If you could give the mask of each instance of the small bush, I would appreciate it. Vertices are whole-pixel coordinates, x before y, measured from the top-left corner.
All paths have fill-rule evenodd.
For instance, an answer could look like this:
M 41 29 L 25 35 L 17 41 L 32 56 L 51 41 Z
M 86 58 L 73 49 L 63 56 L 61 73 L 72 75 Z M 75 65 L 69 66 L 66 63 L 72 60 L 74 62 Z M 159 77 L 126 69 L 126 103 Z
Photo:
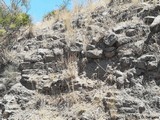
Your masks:
M 18 27 L 29 25 L 31 22 L 30 16 L 28 14 L 22 13 L 20 13 L 14 16 L 9 14 L 4 17 L 0 17 L 0 25 L 5 29 L 11 29 L 20 28 Z
M 26 8 L 27 11 L 29 2 L 28 0 L 21 0 L 17 1 L 13 0 L 10 0 L 10 5 L 7 6 L 7 5 L 4 0 L 3 3 L 1 0 L 0 5 L 0 25 L 4 30 L 5 28 L 6 33 L 11 30 L 18 30 L 20 27 L 25 26 L 30 24 L 31 22 L 30 16 L 24 12 Z M 23 11 L 20 10 L 23 8 Z
M 31 20 L 29 15 L 25 13 L 18 13 L 20 14 L 16 15 L 15 20 L 15 25 L 18 26 L 23 26 L 27 25 L 31 23 Z

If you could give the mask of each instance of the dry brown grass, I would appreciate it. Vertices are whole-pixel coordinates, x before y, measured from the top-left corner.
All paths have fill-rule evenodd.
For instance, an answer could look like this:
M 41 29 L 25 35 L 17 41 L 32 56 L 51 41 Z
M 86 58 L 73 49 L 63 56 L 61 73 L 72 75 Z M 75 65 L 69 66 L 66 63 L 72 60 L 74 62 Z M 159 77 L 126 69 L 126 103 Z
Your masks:
M 72 8 L 73 6 L 72 10 L 69 11 L 65 9 L 63 10 L 55 10 L 55 14 L 53 18 L 52 16 L 51 19 L 43 21 L 43 22 L 35 24 L 33 27 L 33 31 L 36 31 L 38 29 L 42 29 L 48 27 L 50 27 L 55 21 L 60 20 L 64 21 L 64 23 L 67 29 L 67 32 L 68 38 L 73 35 L 74 31 L 74 30 L 71 26 L 71 21 L 74 16 L 81 14 L 93 12 L 96 8 L 103 6 L 104 7 L 112 1 L 110 0 L 87 0 L 84 2 L 82 3 L 78 1 L 80 0 L 71 0 Z M 135 4 L 144 3 L 144 1 L 144 0 L 123 0 L 125 1 L 119 0 L 113 0 L 115 6 L 118 5 L 117 8 L 120 4 L 121 5 L 130 1 L 131 3 Z M 147 2 L 151 3 L 155 5 L 159 3 L 159 0 L 149 0 L 145 1 L 146 2 Z
M 106 5 L 110 3 L 111 0 L 86 0 L 83 4 L 81 3 L 77 0 L 72 0 L 73 9 L 69 11 L 65 9 L 63 10 L 56 10 L 55 13 L 54 17 L 51 18 L 51 19 L 44 21 L 40 23 L 36 23 L 38 24 L 34 25 L 33 29 L 35 30 L 37 29 L 41 29 L 51 26 L 55 21 L 60 20 L 64 21 L 64 23 L 66 27 L 68 33 L 67 34 L 71 36 L 73 35 L 74 31 L 74 30 L 71 26 L 71 21 L 74 16 L 81 14 L 93 12 L 96 8 L 101 7 L 101 6 L 106 7 Z M 141 1 L 139 0 L 131 0 L 132 3 L 137 4 Z M 117 1 L 118 1 L 118 4 L 120 4 L 119 0 L 118 0 L 114 0 L 112 1 L 117 3 Z M 157 2 L 157 0 L 153 0 L 153 3 Z
M 64 79 L 75 79 L 78 75 L 78 67 L 76 62 L 69 62 L 67 65 L 67 69 L 63 71 L 63 75 Z

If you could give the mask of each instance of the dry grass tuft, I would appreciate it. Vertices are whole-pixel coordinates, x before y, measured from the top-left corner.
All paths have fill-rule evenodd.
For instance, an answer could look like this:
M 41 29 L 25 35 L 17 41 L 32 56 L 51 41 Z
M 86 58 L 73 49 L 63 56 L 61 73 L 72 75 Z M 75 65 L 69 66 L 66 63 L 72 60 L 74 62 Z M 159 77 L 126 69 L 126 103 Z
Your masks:
M 69 62 L 67 65 L 67 69 L 63 71 L 63 75 L 64 79 L 71 79 L 69 80 L 75 79 L 78 75 L 78 69 L 77 62 Z

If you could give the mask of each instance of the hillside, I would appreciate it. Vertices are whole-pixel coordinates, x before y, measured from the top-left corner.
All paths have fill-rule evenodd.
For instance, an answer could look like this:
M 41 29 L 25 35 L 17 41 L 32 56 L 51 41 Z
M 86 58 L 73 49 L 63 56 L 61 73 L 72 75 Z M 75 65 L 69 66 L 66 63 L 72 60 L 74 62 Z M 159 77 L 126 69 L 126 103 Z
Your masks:
M 99 6 L 94 9 L 76 13 L 73 17 L 64 13 L 61 17 L 66 19 L 61 19 L 50 22 L 45 21 L 32 29 L 32 34 L 27 32 L 18 37 L 17 39 L 6 53 L 5 58 L 1 52 L 0 57 L 0 120 L 160 120 L 160 47 L 160 6 L 147 3 L 127 3 L 119 5 L 109 3 L 103 6 Z

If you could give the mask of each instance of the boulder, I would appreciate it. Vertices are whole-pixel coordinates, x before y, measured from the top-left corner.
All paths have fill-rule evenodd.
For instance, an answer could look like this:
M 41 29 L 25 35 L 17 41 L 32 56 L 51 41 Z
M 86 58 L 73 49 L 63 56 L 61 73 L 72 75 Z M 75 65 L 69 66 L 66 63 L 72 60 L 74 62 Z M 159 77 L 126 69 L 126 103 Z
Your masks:
M 102 56 L 103 50 L 95 49 L 93 50 L 87 50 L 89 51 L 85 52 L 85 56 L 88 58 L 93 58 L 94 59 L 98 58 L 102 58 Z
M 32 64 L 29 62 L 22 62 L 21 64 L 20 62 L 19 69 L 22 70 L 27 69 L 31 69 L 32 68 Z
M 28 89 L 31 90 L 35 90 L 36 88 L 36 83 L 37 85 L 36 81 L 35 81 L 31 79 L 30 78 L 28 75 L 22 75 L 22 77 L 20 81 L 20 83 Z
M 63 49 L 58 48 L 54 48 L 53 51 L 54 55 L 57 56 L 62 56 L 63 54 Z
M 118 37 L 113 33 L 110 33 L 110 34 L 104 37 L 103 40 L 106 45 L 111 47 L 112 46 L 118 41 Z
M 134 108 L 130 107 L 121 107 L 120 109 L 119 107 L 119 112 L 124 114 L 128 114 L 126 113 L 131 114 L 136 113 L 138 111 Z
M 119 36 L 119 40 L 118 38 L 116 46 L 119 47 L 126 44 L 130 42 L 132 42 L 133 39 L 129 37 L 123 36 Z
M 149 71 L 155 70 L 158 66 L 158 62 L 156 61 L 150 61 L 152 62 L 148 62 L 147 66 L 148 70 L 151 70 Z
M 158 15 L 154 20 L 150 26 L 150 30 L 153 34 L 154 33 L 160 32 L 160 15 Z
M 81 42 L 77 42 L 72 44 L 71 45 L 69 48 L 69 52 L 72 54 L 78 54 L 82 51 L 84 47 L 83 48 L 83 43 Z M 66 52 L 67 52 L 67 51 L 66 50 Z
M 96 48 L 95 45 L 93 45 L 89 44 L 88 46 L 87 44 L 86 50 L 92 50 Z
M 45 64 L 42 62 L 37 62 L 33 64 L 33 69 L 44 69 L 45 68 Z
M 53 54 L 52 53 L 52 51 L 48 49 L 46 49 L 41 48 L 37 50 L 37 54 L 42 56 L 47 55 Z
M 139 107 L 139 113 L 141 113 L 142 114 L 146 109 L 144 104 L 140 104 Z
M 114 70 L 114 75 L 117 77 L 121 77 L 125 74 L 124 73 L 118 70 L 116 70 L 115 72 Z
M 43 61 L 43 59 L 41 55 L 31 55 L 30 57 L 28 56 L 24 58 L 24 62 L 28 62 L 32 63 L 39 62 Z
M 154 16 L 146 16 L 143 21 L 144 21 L 145 24 L 150 25 L 151 25 L 155 18 Z
M 44 60 L 45 60 L 46 63 L 53 62 L 55 60 L 55 56 L 53 55 L 46 55 Z
M 35 95 L 34 94 L 34 92 L 27 89 L 19 83 L 18 83 L 13 86 L 12 87 L 9 91 L 8 94 L 7 94 L 3 97 L 2 102 L 4 103 L 4 107 L 5 107 L 3 111 L 3 115 L 2 113 L 4 119 L 8 119 L 10 116 L 14 117 L 11 115 L 16 115 L 18 111 L 19 113 L 21 109 L 22 110 L 25 110 L 28 106 L 27 102 L 28 103 L 31 99 L 32 101 L 31 96 Z
M 16 95 L 16 97 L 18 97 L 22 99 L 23 97 L 28 98 L 30 98 L 32 95 L 35 95 L 35 92 L 31 90 L 30 90 L 25 87 L 20 83 L 18 83 L 13 86 L 11 88 L 8 93 L 8 95 Z M 29 100 L 31 99 L 27 99 Z M 8 100 L 9 100 L 9 99 L 8 98 Z
M 130 26 L 125 23 L 127 22 L 122 22 L 120 23 L 114 27 L 112 31 L 117 34 L 122 34 L 124 31 L 126 29 Z
M 0 97 L 4 95 L 6 92 L 6 86 L 5 85 L 0 83 Z
M 156 62 L 156 57 L 153 55 L 142 55 L 142 56 L 138 58 L 135 62 L 136 69 L 137 68 L 145 70 L 147 69 L 150 70 L 155 70 L 157 68 L 158 64 L 157 60 Z

